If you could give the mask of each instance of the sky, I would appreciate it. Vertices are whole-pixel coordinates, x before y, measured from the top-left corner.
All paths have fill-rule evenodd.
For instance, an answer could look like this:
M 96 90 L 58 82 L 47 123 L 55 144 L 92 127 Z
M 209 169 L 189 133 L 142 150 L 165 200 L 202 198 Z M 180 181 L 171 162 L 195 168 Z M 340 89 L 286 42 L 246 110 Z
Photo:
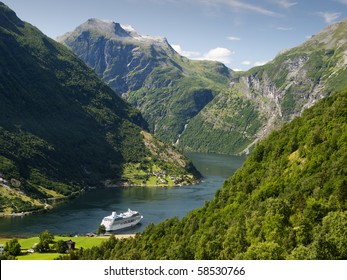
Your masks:
M 191 59 L 203 59 L 220 61 L 233 70 L 247 70 L 255 66 L 261 65 L 271 60 L 281 51 L 297 46 L 330 24 L 343 20 L 347 17 L 347 0 L 209 0 L 64 0 L 1 0 L 17 13 L 18 17 L 34 25 L 49 37 L 54 38 L 67 32 L 73 31 L 76 27 L 91 18 L 96 18 L 114 21 L 124 25 L 131 25 L 140 35 L 160 36 L 165 37 L 177 52 Z

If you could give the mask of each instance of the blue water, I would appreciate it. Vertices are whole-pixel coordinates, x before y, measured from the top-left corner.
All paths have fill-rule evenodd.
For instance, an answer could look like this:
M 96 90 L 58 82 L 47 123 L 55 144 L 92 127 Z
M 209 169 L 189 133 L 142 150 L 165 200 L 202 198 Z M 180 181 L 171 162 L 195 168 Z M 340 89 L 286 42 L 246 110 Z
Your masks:
M 96 231 L 103 217 L 109 215 L 113 211 L 121 212 L 129 209 L 140 211 L 144 218 L 141 223 L 135 227 L 121 231 L 123 233 L 133 233 L 143 231 L 146 226 L 151 223 L 156 224 L 168 218 L 176 216 L 180 218 L 193 209 L 203 206 L 204 202 L 212 199 L 217 189 L 221 188 L 224 180 L 234 173 L 236 169 L 240 167 L 244 161 L 245 157 L 210 154 L 194 153 L 190 153 L 189 156 L 199 171 L 203 174 L 204 178 L 200 184 L 191 186 L 163 188 L 164 187 L 118 187 L 91 191 L 68 203 L 59 206 L 50 212 L 21 217 L 9 218 L 0 218 L 0 236 L 32 236 L 47 230 L 54 234 L 83 234 Z

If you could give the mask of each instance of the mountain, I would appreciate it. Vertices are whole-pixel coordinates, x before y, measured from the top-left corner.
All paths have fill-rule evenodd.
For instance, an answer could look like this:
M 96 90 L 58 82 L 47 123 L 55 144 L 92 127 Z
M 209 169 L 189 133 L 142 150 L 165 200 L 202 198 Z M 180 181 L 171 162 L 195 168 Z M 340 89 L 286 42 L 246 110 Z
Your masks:
M 111 238 L 99 248 L 85 250 L 71 254 L 70 258 L 91 259 L 252 259 L 316 259 L 341 260 L 347 258 L 347 104 L 347 88 L 317 102 L 314 106 L 304 111 L 301 117 L 296 118 L 258 143 L 241 168 L 223 184 L 222 188 L 216 192 L 215 197 L 201 208 L 194 210 L 180 220 L 176 218 L 169 219 L 157 225 L 149 225 L 145 231 L 134 238 L 118 240 Z
M 220 63 L 204 61 L 192 61 L 178 55 L 164 38 L 139 35 L 134 29 L 109 21 L 91 19 L 72 32 L 58 39 L 68 46 L 81 58 L 96 71 L 99 76 L 128 101 L 140 109 L 144 117 L 148 121 L 150 130 L 166 142 L 174 143 L 183 150 L 229 154 L 248 153 L 257 141 L 267 136 L 273 129 L 277 129 L 285 122 L 291 121 L 295 116 L 299 116 L 305 108 L 312 106 L 316 101 L 347 85 L 346 72 L 346 40 L 347 20 L 328 27 L 298 47 L 281 52 L 275 59 L 263 66 L 253 68 L 246 72 L 233 72 Z
M 165 38 L 159 37 L 141 36 L 135 30 L 130 27 L 123 27 L 118 23 L 110 21 L 95 19 L 90 19 L 78 27 L 73 31 L 57 38 L 57 41 L 62 42 L 71 48 L 78 56 L 94 69 L 96 73 L 116 91 L 120 96 L 128 92 L 140 89 L 143 85 L 147 77 L 160 62 L 166 63 L 169 56 L 173 56 L 175 52 L 168 43 Z
M 282 52 L 266 65 L 253 68 L 246 72 L 234 72 L 230 90 L 223 91 L 194 118 L 190 122 L 180 140 L 180 144 L 182 148 L 198 151 L 209 151 L 223 153 L 232 153 L 247 152 L 249 147 L 253 146 L 255 142 L 269 134 L 273 129 L 277 129 L 285 122 L 290 121 L 319 100 L 347 86 L 347 44 L 346 40 L 347 32 L 347 19 L 328 27 L 312 37 L 300 46 Z
M 66 47 L 52 40 L 28 23 L 21 21 L 12 10 L 0 1 L 0 174 L 1 212 L 9 213 L 42 209 L 56 202 L 76 195 L 88 187 L 119 184 L 134 184 L 138 185 L 159 184 L 167 185 L 192 183 L 196 181 L 198 175 L 191 163 L 172 147 L 166 145 L 147 132 L 148 126 L 139 111 L 116 95 L 113 90 L 100 80 L 90 68 Z
M 218 93 L 228 87 L 232 71 L 220 63 L 208 61 L 192 61 L 179 55 L 170 45 L 165 38 L 139 35 L 133 28 L 110 21 L 91 19 L 77 27 L 74 31 L 61 36 L 57 40 L 64 43 L 84 61 L 113 89 L 126 100 L 140 109 L 144 117 L 149 124 L 149 128 L 155 135 L 169 143 L 176 143 L 190 119 L 197 115 Z

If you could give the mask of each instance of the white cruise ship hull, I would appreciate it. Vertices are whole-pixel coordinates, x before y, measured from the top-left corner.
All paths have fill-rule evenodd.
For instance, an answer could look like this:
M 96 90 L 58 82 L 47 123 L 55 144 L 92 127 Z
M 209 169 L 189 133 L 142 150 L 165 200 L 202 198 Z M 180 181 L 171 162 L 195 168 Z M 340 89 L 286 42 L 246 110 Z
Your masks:
M 118 214 L 115 213 L 117 212 L 112 212 L 111 216 L 104 217 L 101 223 L 101 225 L 105 226 L 106 231 L 114 231 L 126 228 L 132 227 L 138 224 L 143 218 L 143 217 L 139 212 L 128 209 L 128 210 L 129 211 Z

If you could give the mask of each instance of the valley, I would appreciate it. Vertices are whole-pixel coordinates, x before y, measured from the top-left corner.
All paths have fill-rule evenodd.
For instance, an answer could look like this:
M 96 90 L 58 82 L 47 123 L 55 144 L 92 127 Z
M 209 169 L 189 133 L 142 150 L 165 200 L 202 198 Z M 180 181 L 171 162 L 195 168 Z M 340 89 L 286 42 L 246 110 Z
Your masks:
M 150 135 L 148 131 L 148 124 L 137 109 L 121 99 L 105 84 L 99 79 L 93 71 L 65 47 L 49 38 L 32 25 L 19 19 L 14 12 L 4 4 L 0 2 L 0 32 L 1 36 L 0 47 L 1 52 L 0 67 L 1 71 L 0 88 L 0 195 L 0 212 L 5 214 L 43 211 L 74 198 L 90 188 L 118 185 L 153 185 L 156 180 L 160 180 L 160 185 L 166 186 L 175 184 L 184 185 L 198 183 L 200 175 L 188 159 L 173 147 Z M 154 172 L 166 175 L 161 180 Z
M 0 233 L 11 237 L 22 234 L 34 235 L 47 229 L 59 234 L 95 231 L 102 217 L 114 210 L 121 211 L 132 206 L 146 215 L 143 224 L 127 233 L 139 233 L 132 239 L 107 240 L 98 247 L 79 249 L 64 255 L 61 259 L 177 260 L 239 259 L 260 260 L 343 260 L 347 258 L 347 43 L 347 20 L 332 23 L 296 47 L 282 51 L 272 60 L 243 72 L 231 70 L 221 62 L 206 60 L 192 60 L 178 54 L 165 38 L 140 34 L 134 29 L 116 22 L 91 18 L 55 41 L 31 24 L 20 19 L 13 10 L 0 1 L 0 214 L 20 217 L 0 217 Z

